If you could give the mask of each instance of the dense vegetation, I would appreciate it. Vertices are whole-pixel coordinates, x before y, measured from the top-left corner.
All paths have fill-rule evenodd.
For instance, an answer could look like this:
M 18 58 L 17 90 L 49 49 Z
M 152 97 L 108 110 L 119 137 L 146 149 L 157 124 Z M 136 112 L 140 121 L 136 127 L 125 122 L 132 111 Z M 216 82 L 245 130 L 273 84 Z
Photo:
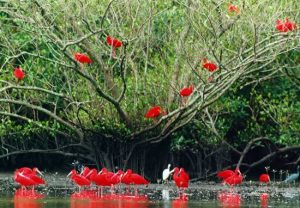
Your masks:
M 232 3 L 223 0 L 205 1 L 188 0 L 176 1 L 84 1 L 65 1 L 35 0 L 31 2 L 11 0 L 0 2 L 0 116 L 1 158 L 13 160 L 17 155 L 35 153 L 76 158 L 113 169 L 116 165 L 123 168 L 129 167 L 145 171 L 152 176 L 158 173 L 170 160 L 178 165 L 187 158 L 189 163 L 182 164 L 197 176 L 202 177 L 228 165 L 241 165 L 246 168 L 252 168 L 251 164 L 238 160 L 245 156 L 243 149 L 248 143 L 269 149 L 254 159 L 254 165 L 267 164 L 278 153 L 293 153 L 287 162 L 297 163 L 300 159 L 292 155 L 300 149 L 300 70 L 299 30 L 294 28 L 290 31 L 281 32 L 276 21 L 287 18 L 299 24 L 299 13 L 297 0 L 285 2 L 268 0 L 260 1 L 248 0 Z M 163 113 L 155 120 L 145 118 L 145 114 L 152 106 L 161 106 Z M 80 64 L 73 53 L 83 53 L 91 58 L 92 64 Z M 109 35 L 122 41 L 122 47 L 115 49 L 106 43 Z M 179 95 L 181 88 L 194 85 L 194 92 L 186 99 Z M 205 58 L 214 63 L 219 69 L 210 71 L 203 67 Z M 25 73 L 24 79 L 17 80 L 13 73 L 16 67 L 21 67 Z M 163 159 L 157 162 L 157 156 Z

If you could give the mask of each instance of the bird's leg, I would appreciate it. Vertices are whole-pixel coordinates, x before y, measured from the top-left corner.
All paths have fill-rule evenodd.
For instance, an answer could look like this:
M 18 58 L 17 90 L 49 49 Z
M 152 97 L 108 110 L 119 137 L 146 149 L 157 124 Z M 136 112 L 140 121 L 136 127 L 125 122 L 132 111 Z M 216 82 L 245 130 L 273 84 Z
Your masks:
M 180 187 L 177 187 L 178 194 L 179 200 L 181 196 L 180 193 Z
M 112 184 L 110 190 L 111 191 L 111 195 L 114 195 L 114 186 Z
M 32 186 L 32 190 L 31 191 L 33 196 L 34 194 L 34 186 Z
M 100 187 L 98 185 L 97 190 L 97 197 L 99 197 L 100 191 Z
M 230 193 L 233 193 L 234 192 L 233 185 L 230 185 Z
M 135 196 L 139 195 L 138 194 L 138 190 L 136 185 L 134 186 Z
M 116 48 L 114 47 L 112 47 L 112 58 L 115 59 L 116 59 Z
M 101 189 L 101 199 L 103 195 L 103 188 L 102 185 L 100 191 Z
M 126 188 L 126 193 L 129 194 L 130 190 L 130 185 L 127 185 Z

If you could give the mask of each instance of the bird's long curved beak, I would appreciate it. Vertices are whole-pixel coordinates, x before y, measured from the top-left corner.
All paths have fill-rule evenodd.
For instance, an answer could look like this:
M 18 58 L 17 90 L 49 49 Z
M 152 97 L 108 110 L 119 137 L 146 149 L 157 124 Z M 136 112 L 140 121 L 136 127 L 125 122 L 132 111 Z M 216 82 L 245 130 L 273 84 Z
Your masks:
M 37 173 L 41 175 L 42 176 L 44 176 L 40 170 L 38 169 L 36 169 Z
M 66 177 L 68 178 L 72 173 L 72 170 Z

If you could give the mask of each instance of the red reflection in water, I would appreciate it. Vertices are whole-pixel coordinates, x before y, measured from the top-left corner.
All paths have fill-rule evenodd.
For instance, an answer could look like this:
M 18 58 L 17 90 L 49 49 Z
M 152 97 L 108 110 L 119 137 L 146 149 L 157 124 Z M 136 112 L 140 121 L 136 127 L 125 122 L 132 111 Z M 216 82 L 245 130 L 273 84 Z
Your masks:
M 227 192 L 222 192 L 218 193 L 218 200 L 221 204 L 223 208 L 240 208 L 241 206 L 241 198 L 240 194 Z
M 188 208 L 188 198 L 186 197 L 182 197 L 177 199 L 176 199 L 172 201 L 172 208 Z
M 25 190 L 27 189 L 22 190 L 21 188 L 16 190 L 14 196 L 13 200 L 14 204 L 14 208 L 41 208 L 43 207 L 43 203 L 38 200 L 44 198 L 44 195 L 42 194 L 37 193 L 35 190 Z
M 269 203 L 269 194 L 267 193 L 262 193 L 260 196 L 260 198 L 261 208 L 267 208 Z
M 98 197 L 96 192 L 90 191 L 83 191 L 81 192 L 72 194 L 71 197 L 71 208 L 87 208 L 85 207 L 94 208 L 99 208 L 103 207 L 108 208 L 147 208 L 149 205 L 148 197 L 146 196 L 136 196 L 119 194 L 115 194 L 111 195 L 112 194 L 103 195 L 102 197 Z

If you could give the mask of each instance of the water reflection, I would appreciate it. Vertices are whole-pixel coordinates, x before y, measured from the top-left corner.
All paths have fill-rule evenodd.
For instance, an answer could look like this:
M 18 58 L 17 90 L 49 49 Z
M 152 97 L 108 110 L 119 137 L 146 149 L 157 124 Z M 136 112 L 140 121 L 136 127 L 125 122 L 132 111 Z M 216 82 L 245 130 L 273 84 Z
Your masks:
M 15 191 L 13 200 L 14 204 L 14 208 L 41 208 L 43 207 L 43 203 L 38 199 L 40 199 L 44 198 L 44 195 L 42 194 L 37 193 L 35 190 L 30 190 L 22 189 L 20 188 Z
M 108 208 L 146 208 L 149 206 L 149 202 L 148 197 L 143 195 L 137 196 L 128 195 L 124 194 L 111 194 L 103 195 L 102 197 L 98 197 L 97 192 L 89 191 L 83 191 L 81 192 L 73 193 L 70 198 L 71 200 L 71 208 L 87 208 L 85 207 L 94 208 L 99 208 L 103 207 Z
M 240 194 L 229 192 L 219 192 L 217 198 L 223 208 L 240 208 L 241 206 L 241 198 Z
M 261 208 L 267 208 L 269 203 L 269 194 L 267 193 L 262 193 L 260 196 L 260 202 Z
M 188 208 L 188 199 L 186 198 L 178 198 L 180 199 L 176 199 L 172 201 L 172 208 Z

